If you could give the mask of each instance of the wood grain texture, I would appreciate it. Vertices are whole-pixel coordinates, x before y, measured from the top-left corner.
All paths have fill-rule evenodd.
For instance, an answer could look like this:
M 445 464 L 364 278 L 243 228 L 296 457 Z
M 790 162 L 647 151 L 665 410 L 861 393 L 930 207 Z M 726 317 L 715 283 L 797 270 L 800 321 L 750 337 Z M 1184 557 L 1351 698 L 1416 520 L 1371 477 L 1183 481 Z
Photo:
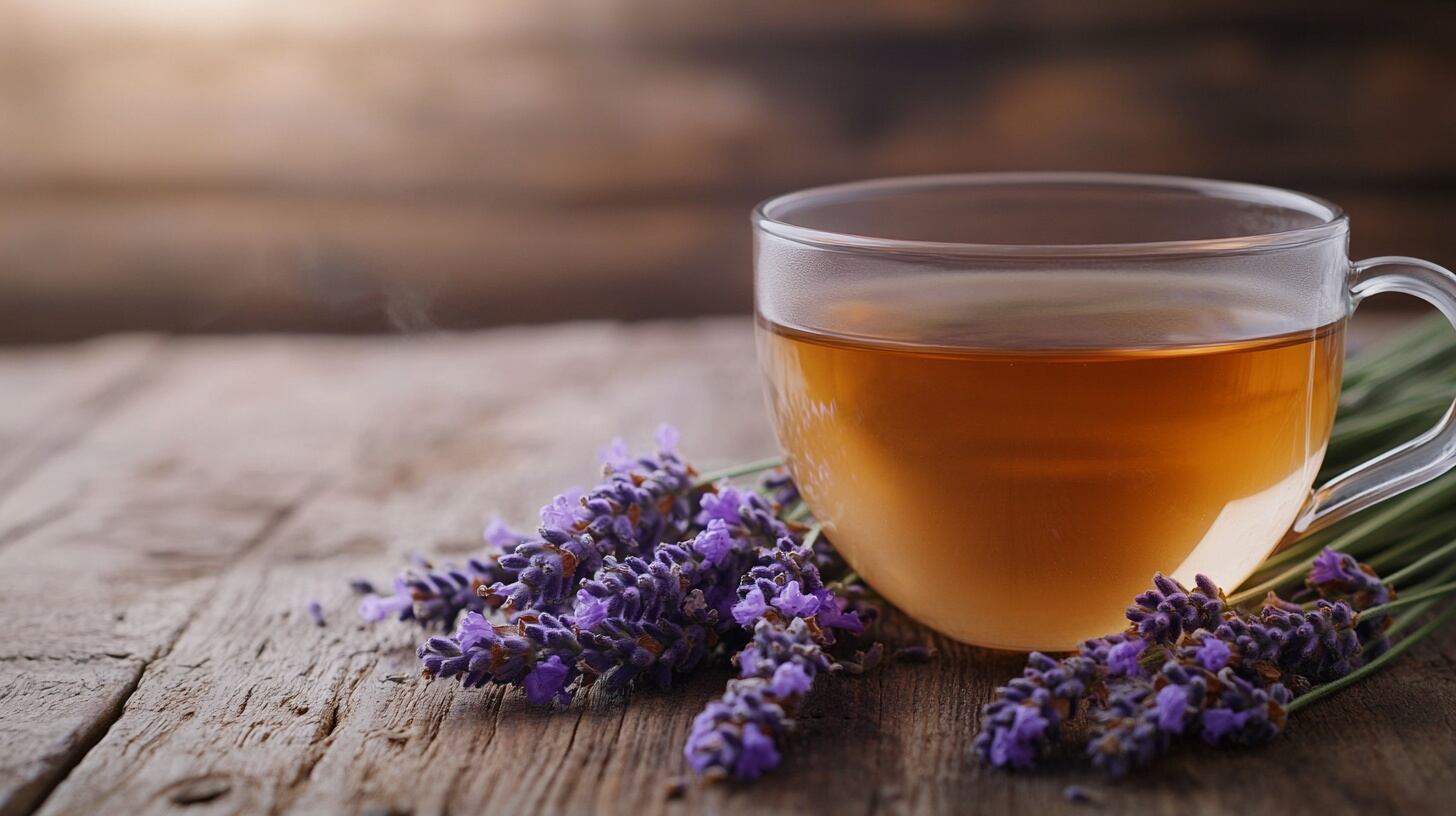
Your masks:
M 37 351 L 0 350 L 0 505 L 7 492 L 33 468 L 83 436 L 92 424 L 113 410 L 146 382 L 148 368 L 155 360 L 159 343 L 152 337 L 113 337 L 72 348 Z M 8 534 L 0 527 L 0 548 Z
M 0 339 L 69 338 L 116 330 L 382 330 L 428 309 L 446 327 L 606 317 L 631 319 L 739 311 L 747 305 L 748 207 L 765 197 L 809 185 L 891 174 L 1032 169 L 1122 170 L 1225 177 L 1295 187 L 1347 203 L 1357 215 L 1356 244 L 1456 260 L 1450 222 L 1456 207 L 1456 107 L 1444 103 L 1456 74 L 1456 7 L 1442 1 L 1360 4 L 1199 0 L 1179 3 L 952 0 L 758 0 L 725 4 L 702 0 L 446 0 L 423 10 L 383 0 L 303 7 L 281 0 L 180 5 L 165 1 L 0 0 Z
M 1069 756 L 1048 772 L 1015 776 L 985 772 L 966 759 L 978 708 L 1021 658 L 951 644 L 893 615 L 880 635 L 892 644 L 932 642 L 941 655 L 927 665 L 893 665 L 862 677 L 830 677 L 806 704 L 782 769 L 751 790 L 695 784 L 671 797 L 665 781 L 685 772 L 680 746 L 692 716 L 727 678 L 724 669 L 704 671 L 672 692 L 590 693 L 560 711 L 534 710 L 513 690 L 471 691 L 419 680 L 412 652 L 420 633 L 403 623 L 366 627 L 354 617 L 348 577 L 384 577 L 416 550 L 457 558 L 475 549 L 480 525 L 494 510 L 519 523 L 561 486 L 590 478 L 596 446 L 618 432 L 641 444 L 661 418 L 682 424 L 687 451 L 705 468 L 757 456 L 770 449 L 747 323 L 732 320 L 623 326 L 599 324 L 392 339 L 169 340 L 144 387 L 25 477 L 0 509 L 0 522 L 59 503 L 54 520 L 9 544 L 0 561 L 0 813 L 620 813 L 1075 813 L 1060 792 L 1071 781 L 1096 788 L 1110 812 L 1244 814 L 1250 811 L 1335 814 L 1436 811 L 1456 788 L 1456 631 L 1420 645 L 1386 674 L 1296 716 L 1277 747 L 1244 753 L 1189 748 L 1125 785 L 1104 786 Z M 317 628 L 302 611 L 311 596 L 323 602 L 328 624 Z M 25 357 L 3 356 L 0 383 L 28 366 Z

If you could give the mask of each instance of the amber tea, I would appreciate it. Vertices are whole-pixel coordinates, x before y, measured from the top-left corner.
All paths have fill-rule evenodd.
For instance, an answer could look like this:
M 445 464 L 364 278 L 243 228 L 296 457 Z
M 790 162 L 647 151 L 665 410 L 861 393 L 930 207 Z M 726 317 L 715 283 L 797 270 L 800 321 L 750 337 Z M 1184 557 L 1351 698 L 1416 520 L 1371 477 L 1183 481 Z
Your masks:
M 1159 570 L 1185 581 L 1202 572 L 1228 588 L 1249 575 L 1298 514 L 1321 462 L 1334 413 L 1342 359 L 1342 323 L 1292 331 L 1254 299 L 1183 285 L 1172 298 L 1147 282 L 1073 275 L 1039 280 L 1034 299 L 1016 278 L 939 276 L 932 281 L 884 280 L 820 306 L 809 331 L 760 320 L 760 351 L 777 431 L 805 497 L 847 559 L 888 599 L 914 617 L 959 639 L 987 646 L 1058 649 L 1121 627 L 1123 606 Z

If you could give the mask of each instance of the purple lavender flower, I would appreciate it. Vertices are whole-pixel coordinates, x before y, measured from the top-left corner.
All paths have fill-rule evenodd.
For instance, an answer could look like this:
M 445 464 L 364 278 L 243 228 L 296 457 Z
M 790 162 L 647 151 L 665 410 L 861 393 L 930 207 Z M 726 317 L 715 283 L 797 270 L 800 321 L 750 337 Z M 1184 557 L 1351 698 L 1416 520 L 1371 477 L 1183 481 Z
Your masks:
M 997 690 L 995 700 L 983 707 L 980 732 L 973 746 L 974 754 L 995 767 L 1029 768 L 1036 763 L 1059 732 L 1061 723 L 1067 718 L 1098 676 L 1099 668 L 1091 659 L 1078 655 L 1058 661 L 1034 651 L 1029 657 L 1023 675 Z
M 1183 685 L 1170 684 L 1160 689 L 1154 699 L 1153 708 L 1159 728 L 1171 734 L 1181 734 L 1191 709 L 1189 689 Z
M 995 734 L 989 749 L 989 757 L 992 764 L 1001 767 L 1026 768 L 1032 767 L 1040 756 L 1040 746 L 1048 740 L 1048 733 L 1054 724 L 1036 705 L 1019 705 L 1011 708 L 1011 715 L 1006 725 Z
M 777 468 L 764 475 L 762 482 L 762 487 L 772 501 L 780 508 L 789 508 L 801 499 L 801 495 L 797 485 L 786 468 Z
M 1241 675 L 1251 680 L 1273 677 L 1292 689 L 1300 690 L 1341 677 L 1358 667 L 1362 661 L 1360 637 L 1355 627 L 1355 613 L 1347 603 L 1320 600 L 1314 609 L 1307 610 L 1282 604 L 1267 604 L 1254 615 L 1232 617 L 1224 621 L 1210 633 L 1196 633 L 1192 641 L 1200 649 L 1220 649 L 1209 644 L 1211 640 L 1221 641 L 1229 651 L 1228 662 L 1238 666 Z
M 1325 547 L 1314 559 L 1307 583 L 1309 587 L 1327 599 L 1346 598 L 1357 611 L 1389 602 L 1393 596 L 1389 589 L 1379 578 L 1370 566 L 1359 563 L 1353 556 Z
M 499 554 L 510 550 L 529 539 L 528 535 L 512 528 L 503 521 L 499 516 L 495 516 L 488 522 L 483 531 L 482 537 L 491 548 L 492 553 Z
M 725 535 L 726 525 L 718 519 L 694 538 L 682 543 L 659 543 L 648 557 L 607 555 L 592 577 L 582 581 L 569 614 L 562 616 L 532 610 L 519 614 L 513 624 L 493 627 L 478 614 L 467 614 L 454 638 L 433 638 L 420 648 L 420 659 L 430 676 L 459 677 L 469 686 L 488 682 L 524 685 L 533 703 L 568 698 L 567 687 L 601 681 L 609 688 L 623 688 L 646 675 L 665 688 L 675 674 L 692 670 L 707 654 L 710 647 L 723 633 L 738 626 L 724 613 L 742 576 L 753 563 L 770 559 L 762 542 Z
M 1315 557 L 1307 583 L 1308 587 L 1326 600 L 1344 600 L 1357 612 L 1361 613 L 1356 628 L 1367 658 L 1373 658 L 1387 649 L 1390 644 L 1383 634 L 1390 624 L 1390 618 L 1383 613 L 1363 614 L 1365 610 L 1387 603 L 1395 598 L 1395 592 L 1383 583 L 1370 565 L 1360 563 L 1352 556 L 1326 547 Z
M 1325 597 L 1308 609 L 1272 595 L 1253 613 L 1228 608 L 1220 590 L 1201 575 L 1192 591 L 1159 574 L 1151 590 L 1138 596 L 1128 611 L 1129 630 L 1083 642 L 1078 658 L 1086 668 L 1075 675 L 1082 685 L 1096 690 L 1091 697 L 1087 751 L 1094 765 L 1114 777 L 1151 762 L 1178 739 L 1195 735 L 1210 745 L 1255 745 L 1273 738 L 1283 726 L 1286 705 L 1302 690 L 1345 676 L 1358 667 L 1382 632 L 1374 629 L 1375 641 L 1366 638 L 1353 603 L 1389 597 L 1389 592 L 1368 567 L 1328 549 L 1317 559 L 1308 584 Z M 974 750 L 985 762 L 1002 767 L 1031 767 L 1055 736 L 1059 720 L 1083 693 L 1061 695 L 1052 689 L 1064 676 L 1048 677 L 1048 669 L 1062 665 L 1033 654 L 1024 677 L 998 691 L 998 699 L 986 707 Z M 1162 667 L 1150 677 L 1145 669 L 1159 661 Z
M 1195 588 L 1191 590 L 1158 572 L 1153 579 L 1154 587 L 1136 597 L 1134 605 L 1128 608 L 1126 615 L 1140 636 L 1154 643 L 1165 644 L 1176 642 L 1183 632 L 1216 626 L 1226 609 L 1223 593 L 1205 576 L 1197 575 Z
M 785 617 L 792 618 L 813 616 L 820 606 L 820 600 L 816 596 L 803 594 L 800 589 L 799 582 L 791 580 L 787 582 L 772 603 Z
M 479 589 L 494 583 L 499 570 L 497 563 L 488 557 L 469 558 L 463 566 L 447 566 L 442 569 L 421 568 L 408 570 L 393 580 L 393 594 L 386 596 L 371 593 L 362 599 L 358 609 L 362 618 L 376 622 L 392 617 L 401 620 L 415 620 L 424 625 L 436 625 L 445 629 L 454 625 L 463 611 L 484 611 L 488 602 L 477 593 Z
M 366 620 L 377 622 L 393 617 L 403 620 L 412 619 L 413 602 L 409 594 L 409 586 L 404 576 L 397 576 L 393 582 L 393 594 L 386 596 L 371 593 L 361 600 L 358 607 L 358 614 Z
M 749 779 L 777 766 L 790 715 L 826 668 L 858 673 L 880 662 L 881 645 L 832 657 L 838 633 L 858 633 L 879 613 L 860 588 L 827 587 L 819 569 L 848 570 L 822 536 L 809 545 L 799 538 L 805 528 L 778 518 L 787 503 L 798 501 L 796 488 L 786 474 L 771 476 L 766 490 L 778 501 L 724 483 L 696 488 L 693 470 L 676 455 L 677 432 L 666 426 L 658 431 L 656 455 L 634 458 L 619 441 L 602 451 L 605 479 L 589 491 L 565 491 L 540 510 L 541 525 L 534 536 L 515 531 L 496 518 L 483 531 L 489 554 L 460 569 L 435 570 L 422 560 L 395 581 L 393 594 L 365 597 L 360 612 L 373 619 L 392 617 L 456 625 L 453 635 L 428 638 L 417 651 L 426 678 L 454 678 L 467 687 L 495 684 L 519 686 L 534 705 L 569 701 L 575 690 L 597 683 L 619 689 L 646 678 L 666 687 L 676 674 L 692 670 L 718 647 L 749 643 L 736 657 L 741 676 L 699 718 L 685 751 L 692 766 L 705 773 Z
M 1277 682 L 1262 686 L 1238 676 L 1228 667 L 1218 673 L 1217 693 L 1211 697 L 1210 707 L 1200 713 L 1199 730 L 1201 740 L 1210 745 L 1228 745 L 1253 746 L 1269 741 L 1282 730 L 1285 718 L 1284 706 L 1294 697 L 1285 686 Z
M 776 743 L 792 725 L 791 717 L 819 672 L 829 667 L 829 661 L 804 619 L 796 618 L 783 628 L 763 619 L 757 624 L 752 641 L 735 659 L 740 668 L 740 678 L 730 682 L 723 696 L 709 704 L 695 719 L 683 753 L 693 770 L 712 778 L 730 777 L 742 780 L 751 780 L 778 766 L 781 756 Z
M 1119 777 L 1150 762 L 1166 750 L 1174 738 L 1182 734 L 1207 697 L 1207 681 L 1201 672 L 1191 671 L 1173 659 L 1164 664 L 1155 682 L 1128 679 L 1119 685 L 1106 706 L 1093 712 L 1087 751 L 1094 765 L 1112 777 Z
M 525 620 L 505 625 L 491 625 L 479 612 L 468 612 L 463 617 L 454 637 L 437 636 L 430 638 L 418 648 L 418 653 L 427 679 L 456 677 L 464 687 L 479 687 L 489 683 L 503 684 L 520 682 L 543 656 L 538 653 L 549 644 L 561 649 L 575 645 L 571 630 L 553 616 L 545 615 L 532 622 L 536 631 L 528 632 Z M 548 628 L 554 633 L 551 637 L 543 633 Z
M 1169 734 L 1158 725 L 1151 713 L 1149 703 L 1154 694 L 1152 684 L 1140 681 L 1127 683 L 1102 707 L 1093 712 L 1094 723 L 1086 749 L 1093 765 L 1111 777 L 1120 778 L 1136 768 L 1147 764 L 1164 751 L 1171 741 Z
M 1106 663 L 1110 675 L 1138 677 L 1144 673 L 1138 660 L 1148 645 L 1147 641 L 1137 637 L 1130 637 L 1108 648 Z
M 1228 643 L 1215 637 L 1205 639 L 1203 643 L 1194 650 L 1194 656 L 1197 662 L 1203 669 L 1213 672 L 1219 671 L 1229 664 L 1232 656 L 1232 651 Z
M 754 585 L 746 591 L 741 599 L 733 608 L 733 617 L 740 625 L 751 626 L 755 621 L 760 620 L 769 609 L 769 604 L 762 589 Z
M 714 779 L 730 777 L 746 781 L 755 779 L 778 765 L 781 758 L 774 739 L 787 729 L 788 716 L 763 679 L 757 677 L 744 680 L 731 680 L 722 698 L 712 701 L 695 719 L 684 750 L 685 759 L 696 772 Z
M 565 703 L 570 701 L 572 695 L 564 689 L 572 673 L 559 655 L 552 655 L 537 663 L 526 675 L 523 684 L 529 702 L 536 705 L 545 705 L 555 700 Z
M 560 495 L 542 509 L 539 538 L 522 541 L 498 561 L 504 576 L 484 593 L 517 614 L 527 610 L 563 614 L 570 605 L 580 575 L 592 575 L 607 557 L 647 556 L 658 543 L 681 540 L 687 533 L 693 514 L 690 498 L 693 487 L 693 471 L 675 454 L 676 431 L 665 425 L 658 433 L 659 450 L 655 456 L 632 459 L 615 445 L 607 450 L 606 480 L 582 495 L 570 492 Z
M 751 779 L 779 764 L 777 743 L 791 726 L 790 716 L 810 689 L 815 675 L 832 665 L 824 650 L 836 644 L 835 630 L 857 633 L 863 628 L 856 599 L 841 597 L 824 585 L 816 564 L 815 548 L 796 539 L 756 494 L 742 493 L 721 489 L 705 516 L 708 524 L 727 524 L 730 516 L 737 515 L 736 534 L 756 543 L 754 565 L 743 574 L 731 613 L 734 622 L 753 631 L 751 643 L 735 657 L 742 676 L 731 682 L 723 697 L 709 704 L 697 718 L 683 752 L 690 765 L 701 774 Z M 878 662 L 883 649 L 873 649 L 858 660 L 837 664 L 851 672 Z
M 306 606 L 306 609 L 313 623 L 317 626 L 321 627 L 326 625 L 325 619 L 321 604 L 315 599 L 309 599 Z

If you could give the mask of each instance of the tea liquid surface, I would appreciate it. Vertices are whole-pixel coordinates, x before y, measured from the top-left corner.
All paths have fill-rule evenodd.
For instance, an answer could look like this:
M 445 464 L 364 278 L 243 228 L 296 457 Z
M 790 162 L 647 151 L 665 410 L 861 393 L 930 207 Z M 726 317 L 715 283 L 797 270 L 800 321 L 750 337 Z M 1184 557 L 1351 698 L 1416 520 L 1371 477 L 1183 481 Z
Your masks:
M 1013 298 L 955 297 L 914 287 L 888 287 L 826 306 L 823 318 L 846 329 L 844 335 L 791 328 L 760 319 L 759 342 L 776 429 L 806 499 L 848 561 L 884 596 L 914 617 L 960 640 L 991 647 L 1057 649 L 1124 627 L 1123 609 L 1158 570 L 1187 583 L 1201 572 L 1228 589 L 1246 577 L 1279 541 L 1301 507 L 1323 456 L 1338 393 L 1343 347 L 1342 323 L 1267 335 L 1273 316 L 1194 297 L 1179 303 L 1139 303 L 1133 296 L 1095 307 L 1072 291 L 1064 304 L 1041 298 L 1020 308 Z M 857 329 L 872 326 L 881 337 L 854 336 Z M 1199 342 L 1197 337 L 1241 337 L 1227 342 Z

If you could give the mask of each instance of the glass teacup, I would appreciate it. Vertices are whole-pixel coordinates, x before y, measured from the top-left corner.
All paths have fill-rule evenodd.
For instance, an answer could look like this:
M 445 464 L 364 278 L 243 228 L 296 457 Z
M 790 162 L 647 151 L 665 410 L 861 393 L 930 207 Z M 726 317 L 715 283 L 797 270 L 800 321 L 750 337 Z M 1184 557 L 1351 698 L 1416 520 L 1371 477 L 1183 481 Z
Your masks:
M 1004 174 L 890 179 L 815 189 L 773 199 L 756 209 L 756 295 L 760 357 L 778 438 L 808 504 L 854 569 L 901 610 L 954 638 L 979 645 L 1015 649 L 1061 649 L 1122 626 L 1122 610 L 1158 570 L 1187 583 L 1199 572 L 1230 589 L 1247 577 L 1290 531 L 1306 532 L 1435 477 L 1456 463 L 1456 433 L 1449 415 L 1431 432 L 1310 492 L 1329 439 L 1339 389 L 1345 322 L 1362 297 L 1394 290 L 1423 297 L 1456 320 L 1456 276 L 1438 266 L 1410 258 L 1346 259 L 1348 220 L 1336 206 L 1311 196 L 1253 185 L 1179 178 L 1096 174 Z

